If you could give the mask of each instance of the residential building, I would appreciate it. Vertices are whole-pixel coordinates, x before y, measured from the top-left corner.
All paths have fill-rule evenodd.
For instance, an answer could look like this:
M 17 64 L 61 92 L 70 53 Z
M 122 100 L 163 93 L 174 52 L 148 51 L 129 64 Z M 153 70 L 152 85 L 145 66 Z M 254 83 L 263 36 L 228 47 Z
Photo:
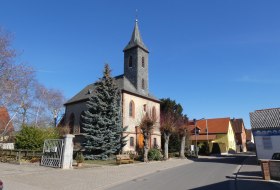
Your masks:
M 236 151 L 239 152 L 245 152 L 247 151 L 246 140 L 246 133 L 245 126 L 243 120 L 244 119 L 237 119 L 233 118 L 232 120 L 231 118 L 231 124 L 233 128 L 234 134 L 235 132 L 236 147 Z
M 272 155 L 276 152 L 280 152 L 280 145 L 279 147 L 280 141 L 280 108 L 271 108 L 273 109 L 268 109 L 258 110 L 250 113 L 250 115 L 251 127 L 254 138 L 255 145 L 256 147 L 256 151 L 258 159 L 271 159 Z
M 209 152 L 214 154 L 235 153 L 236 151 L 236 145 L 235 136 L 232 125 L 231 124 L 230 118 L 215 118 L 213 119 L 207 119 L 197 120 L 196 122 L 189 126 L 189 130 L 191 134 L 190 139 L 192 144 L 194 145 L 198 144 L 199 148 L 202 145 L 206 146 L 207 142 L 209 143 Z M 199 132 L 195 136 L 195 131 Z
M 141 119 L 147 112 L 151 112 L 157 119 L 154 129 L 150 138 L 150 147 L 161 145 L 160 121 L 160 101 L 151 94 L 149 90 L 149 74 L 148 70 L 149 66 L 149 51 L 142 39 L 139 29 L 137 20 L 136 20 L 133 32 L 130 41 L 124 49 L 124 74 L 114 77 L 115 81 L 121 92 L 122 122 L 124 127 L 128 129 L 124 132 L 124 136 L 127 136 L 127 143 L 123 150 L 124 151 L 133 151 L 143 147 L 143 137 L 140 131 L 139 126 Z M 81 116 L 86 109 L 86 103 L 93 94 L 95 87 L 95 83 L 88 85 L 73 97 L 65 103 L 66 108 L 64 120 L 65 125 L 70 126 L 70 132 L 75 135 L 74 143 L 79 143 L 83 141 L 84 133 L 80 120 Z

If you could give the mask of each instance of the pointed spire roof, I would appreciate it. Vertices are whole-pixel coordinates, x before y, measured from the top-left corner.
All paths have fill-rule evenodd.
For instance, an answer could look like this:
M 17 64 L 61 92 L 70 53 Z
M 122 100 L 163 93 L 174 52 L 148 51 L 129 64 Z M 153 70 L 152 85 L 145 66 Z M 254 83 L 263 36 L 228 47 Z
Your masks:
M 141 36 L 138 25 L 138 21 L 136 18 L 135 23 L 135 24 L 133 32 L 130 40 L 126 47 L 125 47 L 123 51 L 127 51 L 127 50 L 138 46 L 139 47 L 148 52 L 149 52 L 148 49 L 143 42 Z

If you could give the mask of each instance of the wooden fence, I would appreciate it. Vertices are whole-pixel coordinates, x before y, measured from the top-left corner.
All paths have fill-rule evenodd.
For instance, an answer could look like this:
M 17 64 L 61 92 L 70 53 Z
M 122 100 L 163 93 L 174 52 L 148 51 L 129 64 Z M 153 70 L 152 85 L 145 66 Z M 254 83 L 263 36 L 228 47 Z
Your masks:
M 10 150 L 0 149 L 0 161 L 4 162 L 11 161 L 20 161 L 21 159 L 32 160 L 30 159 L 38 160 L 40 159 L 43 153 L 42 154 L 42 150 L 18 150 L 20 149 Z

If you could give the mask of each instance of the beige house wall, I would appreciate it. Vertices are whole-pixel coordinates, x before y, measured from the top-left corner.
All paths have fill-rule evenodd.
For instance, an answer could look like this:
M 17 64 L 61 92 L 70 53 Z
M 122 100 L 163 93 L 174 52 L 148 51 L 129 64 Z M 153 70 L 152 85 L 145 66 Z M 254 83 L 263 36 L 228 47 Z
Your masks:
M 136 148 L 136 131 L 135 127 L 139 126 L 140 123 L 142 118 L 147 111 L 148 112 L 152 112 L 153 107 L 155 107 L 156 113 L 156 119 L 157 119 L 153 132 L 151 136 L 151 147 L 155 146 L 154 145 L 154 138 L 156 138 L 156 142 L 159 147 L 160 147 L 161 143 L 160 124 L 160 104 L 157 102 L 130 94 L 124 92 L 123 95 L 122 99 L 123 103 L 123 127 L 128 127 L 125 133 L 126 134 L 128 135 L 126 141 L 127 139 L 127 143 L 126 145 L 123 149 L 123 151 L 134 151 Z M 135 106 L 135 117 L 133 117 L 129 116 L 129 105 L 131 101 L 133 101 Z M 130 146 L 130 137 L 134 137 L 134 146 Z M 146 105 L 146 112 L 144 110 L 144 105 Z

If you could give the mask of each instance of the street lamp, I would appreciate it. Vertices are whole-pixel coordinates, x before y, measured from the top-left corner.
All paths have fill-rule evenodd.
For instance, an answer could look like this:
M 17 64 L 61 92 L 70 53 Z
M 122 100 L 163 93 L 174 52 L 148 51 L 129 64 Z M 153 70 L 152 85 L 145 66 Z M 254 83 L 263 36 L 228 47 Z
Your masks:
M 198 157 L 197 144 L 197 133 L 198 135 L 200 130 L 198 129 L 197 128 L 197 124 L 196 119 L 194 119 L 195 129 L 194 133 L 195 131 L 195 139 L 196 143 L 195 150 L 196 157 Z

